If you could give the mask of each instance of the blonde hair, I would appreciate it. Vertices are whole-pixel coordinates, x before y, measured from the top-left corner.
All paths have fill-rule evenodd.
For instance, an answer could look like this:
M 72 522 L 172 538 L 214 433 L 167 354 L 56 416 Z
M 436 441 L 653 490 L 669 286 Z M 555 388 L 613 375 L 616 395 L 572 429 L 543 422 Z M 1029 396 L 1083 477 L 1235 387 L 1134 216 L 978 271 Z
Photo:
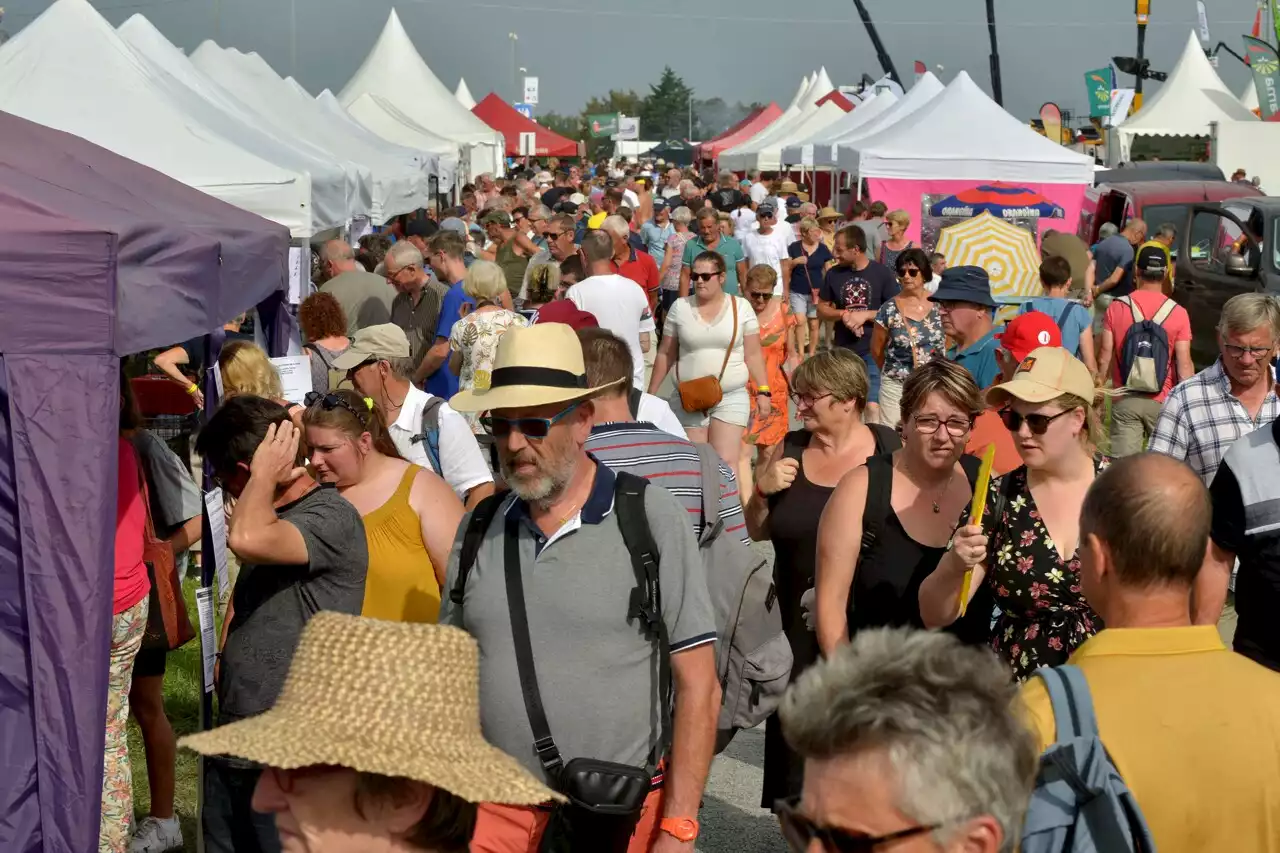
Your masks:
M 476 259 L 466 271 L 463 281 L 463 290 L 466 295 L 479 302 L 498 303 L 502 294 L 507 288 L 505 272 L 494 262 Z
M 746 282 L 764 285 L 772 290 L 776 286 L 778 278 L 777 271 L 767 264 L 759 264 L 752 267 L 747 271 Z
M 801 237 L 810 230 L 815 229 L 820 230 L 820 224 L 817 219 L 811 216 L 806 216 L 799 221 L 798 226 L 798 230 Z
M 1094 449 L 1102 447 L 1106 437 L 1101 420 L 1093 406 L 1093 402 L 1069 393 L 1065 393 L 1048 402 L 1048 405 L 1058 406 L 1064 411 L 1069 411 L 1076 408 L 1081 408 L 1085 414 L 1085 424 L 1080 436 L 1081 442 L 1089 448 Z
M 246 341 L 231 341 L 222 348 L 218 362 L 223 382 L 224 397 L 246 395 L 278 400 L 283 398 L 283 390 L 279 375 L 266 352 L 252 342 Z
M 849 350 L 841 348 L 822 352 L 808 358 L 797 367 L 792 376 L 792 388 L 799 393 L 829 393 L 839 402 L 856 401 L 859 409 L 865 408 L 869 391 L 869 377 L 866 366 L 861 357 Z
M 904 229 L 910 227 L 910 216 L 905 210 L 899 209 L 888 212 L 884 217 L 886 221 L 903 227 Z

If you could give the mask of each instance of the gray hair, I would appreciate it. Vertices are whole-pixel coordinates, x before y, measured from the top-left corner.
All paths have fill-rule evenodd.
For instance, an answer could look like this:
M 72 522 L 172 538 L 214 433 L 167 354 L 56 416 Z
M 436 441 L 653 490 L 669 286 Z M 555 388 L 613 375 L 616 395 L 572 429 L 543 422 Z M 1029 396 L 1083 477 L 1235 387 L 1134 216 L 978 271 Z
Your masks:
M 526 196 L 533 187 L 532 182 L 527 179 L 521 178 L 514 183 L 518 194 Z
M 486 200 L 482 208 L 483 213 L 494 210 L 508 210 L 508 199 L 503 196 L 495 196 Z
M 1158 227 L 1154 235 L 1151 235 L 1153 239 L 1162 239 L 1167 240 L 1171 243 L 1176 239 L 1178 231 L 1177 227 L 1171 223 L 1164 223 Z
M 630 228 L 627 220 L 622 216 L 617 214 L 606 217 L 603 221 L 599 229 L 616 237 L 624 239 L 628 237 L 630 232 Z
M 685 179 L 678 183 L 682 198 L 691 198 L 697 195 L 697 187 L 691 180 Z
M 1109 222 L 1105 222 L 1100 226 L 1098 236 L 1100 241 L 1112 237 L 1119 233 L 1119 228 L 1115 223 Z
M 671 219 L 676 222 L 686 225 L 692 222 L 694 216 L 693 212 L 686 206 L 681 206 L 674 209 L 671 213 Z
M 1223 307 L 1218 328 L 1219 334 L 1243 334 L 1265 327 L 1270 331 L 1272 342 L 1280 341 L 1280 304 L 1275 297 L 1262 293 L 1243 293 L 1235 296 L 1226 301 Z
M 387 252 L 383 264 L 393 264 L 397 270 L 409 267 L 424 269 L 424 257 L 418 248 L 406 240 L 401 240 L 393 245 Z
M 412 382 L 418 365 L 410 355 L 409 357 L 382 359 L 387 362 L 394 377 L 400 380 Z
M 897 788 L 896 805 L 906 816 L 923 825 L 939 824 L 940 844 L 950 829 L 981 815 L 991 815 L 1003 829 L 1002 853 L 1015 849 L 1037 768 L 1036 740 L 1015 710 L 1018 693 L 1007 669 L 988 650 L 964 646 L 952 635 L 903 629 L 860 630 L 851 643 L 803 673 L 785 696 L 780 714 L 786 740 L 804 759 L 818 759 L 880 752 L 894 772 Z
M 552 211 L 545 205 L 540 204 L 534 206 L 529 212 L 529 218 L 532 220 L 550 220 L 553 215 Z
M 761 181 L 761 171 L 758 169 L 754 169 L 747 172 L 748 179 L 753 182 L 757 182 Z
M 321 246 L 320 255 L 322 261 L 329 262 L 349 261 L 355 259 L 355 251 L 351 245 L 344 240 L 328 240 Z
M 466 271 L 463 282 L 463 290 L 466 295 L 471 297 L 478 303 L 498 303 L 502 293 L 507 290 L 506 276 L 502 268 L 495 263 L 477 258 Z
M 607 234 L 597 230 L 589 233 L 583 239 L 581 247 L 588 263 L 595 263 L 611 259 L 613 255 L 613 245 L 612 238 Z

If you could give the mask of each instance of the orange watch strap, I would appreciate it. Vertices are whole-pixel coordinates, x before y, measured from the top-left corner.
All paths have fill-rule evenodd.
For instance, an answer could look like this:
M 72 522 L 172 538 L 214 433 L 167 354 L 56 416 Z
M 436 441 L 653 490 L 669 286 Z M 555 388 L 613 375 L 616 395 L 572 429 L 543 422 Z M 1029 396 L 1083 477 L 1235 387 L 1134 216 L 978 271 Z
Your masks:
M 659 828 L 683 843 L 695 840 L 699 833 L 699 824 L 695 819 L 667 817 L 661 820 Z

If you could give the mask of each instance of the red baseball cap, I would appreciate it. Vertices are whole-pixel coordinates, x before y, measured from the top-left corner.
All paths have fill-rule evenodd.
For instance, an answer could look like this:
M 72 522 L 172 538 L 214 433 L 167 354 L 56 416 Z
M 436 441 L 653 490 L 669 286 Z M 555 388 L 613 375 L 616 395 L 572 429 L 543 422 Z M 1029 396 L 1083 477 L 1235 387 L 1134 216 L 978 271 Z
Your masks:
M 545 304 L 534 313 L 533 324 L 558 323 L 568 325 L 576 331 L 589 328 L 598 328 L 599 324 L 594 314 L 581 310 L 571 301 L 567 299 L 558 299 Z
M 1031 352 L 1041 347 L 1062 347 L 1061 331 L 1052 317 L 1042 312 L 1030 311 L 1016 316 L 1006 324 L 1003 331 L 995 335 L 996 339 L 1000 340 L 1002 348 L 1009 352 L 1019 362 L 1026 358 Z

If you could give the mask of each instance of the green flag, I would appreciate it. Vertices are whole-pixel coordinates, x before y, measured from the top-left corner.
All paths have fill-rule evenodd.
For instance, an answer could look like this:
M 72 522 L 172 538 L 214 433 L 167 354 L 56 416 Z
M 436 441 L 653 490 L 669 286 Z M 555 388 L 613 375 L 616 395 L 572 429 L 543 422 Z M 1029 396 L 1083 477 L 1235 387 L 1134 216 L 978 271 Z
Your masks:
M 1089 71 L 1085 73 L 1086 86 L 1089 94 L 1090 110 L 1090 117 L 1106 117 L 1110 115 L 1111 101 L 1111 92 L 1113 88 L 1112 70 L 1109 66 Z
M 1248 36 L 1243 36 L 1246 54 L 1252 71 L 1259 102 L 1261 116 L 1262 120 L 1269 120 L 1280 111 L 1280 58 L 1275 47 L 1264 41 Z
M 610 113 L 608 114 L 591 114 L 587 115 L 588 128 L 591 136 L 595 138 L 611 136 L 619 132 L 619 113 Z

